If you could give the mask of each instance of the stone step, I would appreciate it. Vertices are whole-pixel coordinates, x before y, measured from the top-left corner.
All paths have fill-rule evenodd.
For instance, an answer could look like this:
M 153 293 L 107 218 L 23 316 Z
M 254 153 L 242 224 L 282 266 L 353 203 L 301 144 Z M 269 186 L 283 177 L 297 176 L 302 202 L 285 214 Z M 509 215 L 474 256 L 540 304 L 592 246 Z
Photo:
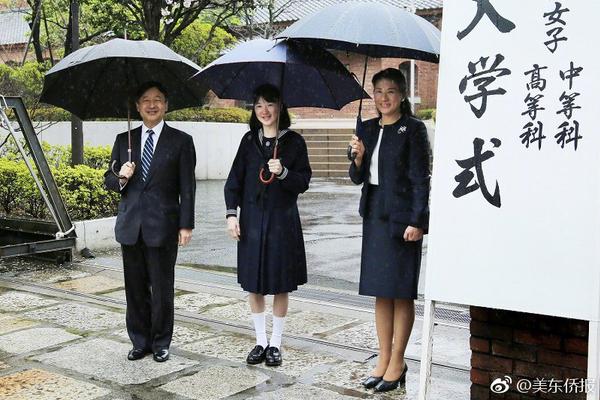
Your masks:
M 309 156 L 309 160 L 311 164 L 320 163 L 340 163 L 345 165 L 348 164 L 349 166 L 349 161 L 346 156 L 347 155 L 312 155 L 314 156 Z
M 345 178 L 349 177 L 347 171 L 340 171 L 332 170 L 334 171 L 324 170 L 316 170 L 318 171 L 313 171 L 312 177 L 319 178 L 328 177 Z
M 349 141 L 328 141 L 324 140 L 326 141 L 318 141 L 306 142 L 308 148 L 317 147 L 327 147 L 346 148 L 349 143 Z
M 348 173 L 349 161 L 346 154 L 348 143 L 354 131 L 351 129 L 301 129 L 297 131 L 302 134 L 306 142 L 308 150 L 310 163 L 313 169 L 313 176 L 318 177 L 347 177 Z
M 313 170 L 312 176 L 315 177 L 342 177 L 347 178 L 348 176 L 348 171 L 342 170 Z
M 311 166 L 316 167 L 314 168 L 319 167 L 318 169 L 322 169 L 326 168 L 333 169 L 341 169 L 349 167 L 349 161 L 341 162 L 319 161 L 315 161 L 317 162 L 311 162 Z
M 327 148 L 319 147 L 313 148 L 309 147 L 308 152 L 309 156 L 328 155 L 341 155 L 345 154 L 346 150 L 345 148 Z
M 304 138 L 306 142 L 329 140 L 336 140 L 340 141 L 342 140 L 349 141 L 352 136 L 351 134 L 329 134 L 325 133 L 323 134 L 311 134 L 303 135 Z

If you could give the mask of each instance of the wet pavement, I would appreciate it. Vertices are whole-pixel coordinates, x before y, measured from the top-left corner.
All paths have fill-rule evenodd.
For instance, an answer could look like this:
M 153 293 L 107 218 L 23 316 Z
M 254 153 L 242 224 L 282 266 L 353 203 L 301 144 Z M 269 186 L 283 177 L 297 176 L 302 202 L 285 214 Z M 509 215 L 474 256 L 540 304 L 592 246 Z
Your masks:
M 0 260 L 0 399 L 78 399 L 121 400 L 182 399 L 416 399 L 417 394 L 422 320 L 418 318 L 407 350 L 408 378 L 406 388 L 378 395 L 362 388 L 360 383 L 373 367 L 377 348 L 371 299 L 356 295 L 360 254 L 360 219 L 356 212 L 359 196 L 358 188 L 338 181 L 316 180 L 300 202 L 309 263 L 309 283 L 291 295 L 283 346 L 284 363 L 281 367 L 246 366 L 245 355 L 255 345 L 245 293 L 237 285 L 235 273 L 235 243 L 226 237 L 222 198 L 222 181 L 198 182 L 197 227 L 192 245 L 180 252 L 176 274 L 176 319 L 171 359 L 165 363 L 155 363 L 150 356 L 134 363 L 125 359 L 130 346 L 125 329 L 125 305 L 119 249 L 107 251 L 90 260 L 77 259 L 72 265 L 58 266 L 37 261 L 10 259 Z M 436 319 L 431 399 L 469 399 L 469 362 L 468 311 L 446 305 Z

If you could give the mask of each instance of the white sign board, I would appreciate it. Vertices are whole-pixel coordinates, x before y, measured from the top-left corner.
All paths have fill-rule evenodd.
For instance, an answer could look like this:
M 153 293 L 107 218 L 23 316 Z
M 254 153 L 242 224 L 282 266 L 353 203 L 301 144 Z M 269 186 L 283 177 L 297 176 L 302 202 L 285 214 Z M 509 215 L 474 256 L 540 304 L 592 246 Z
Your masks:
M 445 0 L 444 6 L 436 133 L 433 174 L 430 230 L 425 297 L 431 300 L 598 321 L 600 298 L 600 203 L 599 198 L 600 176 L 600 59 L 597 43 L 600 2 L 579 0 Z

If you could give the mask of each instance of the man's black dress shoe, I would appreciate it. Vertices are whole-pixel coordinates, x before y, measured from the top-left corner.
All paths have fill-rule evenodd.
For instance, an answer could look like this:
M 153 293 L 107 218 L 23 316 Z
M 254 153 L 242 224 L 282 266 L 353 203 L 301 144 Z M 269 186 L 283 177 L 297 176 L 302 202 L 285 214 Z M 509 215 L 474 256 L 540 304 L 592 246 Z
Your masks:
M 134 348 L 133 349 L 129 351 L 127 358 L 131 361 L 138 360 L 144 358 L 147 353 L 149 352 L 144 349 Z
M 407 364 L 405 364 L 404 369 L 401 375 L 397 380 L 391 381 L 387 381 L 383 379 L 375 386 L 374 391 L 377 392 L 385 392 L 397 389 L 400 386 L 404 386 L 406 381 L 406 376 L 408 368 Z
M 265 359 L 266 354 L 266 350 L 270 347 L 264 348 L 260 345 L 256 345 L 250 352 L 247 356 L 246 360 L 247 364 L 254 365 L 262 363 Z
M 276 347 L 268 347 L 266 351 L 264 352 L 266 353 L 265 358 L 265 365 L 268 366 L 280 366 L 282 363 L 282 358 L 281 351 Z
M 167 349 L 161 349 L 154 353 L 153 357 L 154 361 L 159 362 L 164 362 L 168 360 L 169 358 L 169 350 Z
M 370 376 L 362 382 L 362 385 L 367 389 L 371 389 L 375 387 L 378 383 L 382 381 L 383 377 Z

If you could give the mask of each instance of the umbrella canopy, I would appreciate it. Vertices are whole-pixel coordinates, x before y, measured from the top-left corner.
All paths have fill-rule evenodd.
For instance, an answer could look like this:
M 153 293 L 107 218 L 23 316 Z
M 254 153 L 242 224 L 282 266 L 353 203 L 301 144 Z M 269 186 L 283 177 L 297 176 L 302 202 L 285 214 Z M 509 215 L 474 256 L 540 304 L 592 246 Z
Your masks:
M 149 40 L 139 41 L 120 39 L 113 39 L 102 44 L 82 48 L 70 54 L 58 63 L 46 73 L 40 101 L 60 107 L 84 119 L 102 117 L 127 117 L 136 89 L 143 83 L 150 81 L 160 82 L 169 93 L 169 111 L 201 104 L 209 88 L 200 82 L 188 79 L 202 68 L 176 53 L 161 43 Z
M 315 107 L 340 109 L 351 101 L 369 97 L 357 81 L 335 57 L 319 47 L 302 45 L 263 39 L 255 39 L 238 45 L 233 49 L 204 68 L 195 78 L 207 84 L 219 98 L 252 101 L 255 89 L 262 84 L 271 83 L 282 91 L 282 101 L 289 107 Z
M 370 57 L 387 57 L 404 58 L 427 61 L 437 63 L 439 59 L 440 45 L 440 31 L 428 21 L 421 17 L 397 7 L 380 3 L 351 1 L 329 6 L 297 21 L 277 36 L 278 39 L 293 39 L 299 41 L 318 44 L 325 48 L 349 51 L 364 54 Z
M 276 37 L 280 39 L 284 39 L 299 43 L 315 44 L 327 48 L 353 52 L 366 55 L 361 87 L 364 87 L 366 75 L 368 57 L 382 57 L 405 58 L 438 63 L 440 48 L 440 31 L 433 25 L 421 17 L 397 7 L 381 3 L 352 1 L 329 6 L 297 21 Z M 357 118 L 356 132 L 360 136 L 362 101 L 360 102 Z M 352 160 L 351 147 L 348 147 L 348 157 Z

